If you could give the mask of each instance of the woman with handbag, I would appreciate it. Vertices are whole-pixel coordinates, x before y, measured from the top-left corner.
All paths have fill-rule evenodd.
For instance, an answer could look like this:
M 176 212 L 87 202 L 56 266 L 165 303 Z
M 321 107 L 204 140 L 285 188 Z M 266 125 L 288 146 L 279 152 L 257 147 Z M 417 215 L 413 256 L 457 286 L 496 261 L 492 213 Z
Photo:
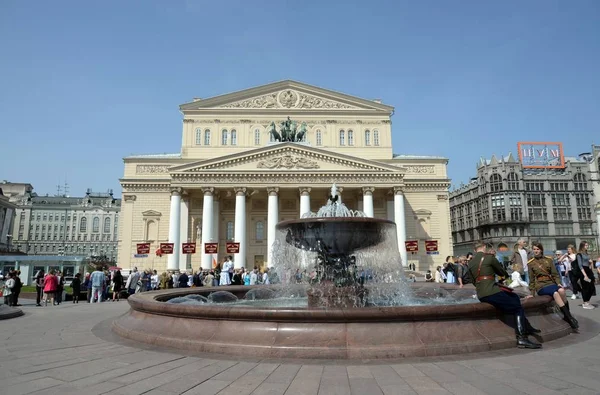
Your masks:
M 544 295 L 551 296 L 559 307 L 563 314 L 565 321 L 574 329 L 578 329 L 578 322 L 571 314 L 564 288 L 562 286 L 559 275 L 552 259 L 543 255 L 544 250 L 541 243 L 532 243 L 533 249 L 534 257 L 528 261 L 528 269 L 530 281 L 529 285 L 532 295 Z
M 576 262 L 573 263 L 573 266 L 577 266 L 580 271 L 579 278 L 583 303 L 583 309 L 593 309 L 595 308 L 592 304 L 588 303 L 592 296 L 596 295 L 594 272 L 590 266 L 593 264 L 588 253 L 589 244 L 585 241 L 582 241 L 579 246 Z

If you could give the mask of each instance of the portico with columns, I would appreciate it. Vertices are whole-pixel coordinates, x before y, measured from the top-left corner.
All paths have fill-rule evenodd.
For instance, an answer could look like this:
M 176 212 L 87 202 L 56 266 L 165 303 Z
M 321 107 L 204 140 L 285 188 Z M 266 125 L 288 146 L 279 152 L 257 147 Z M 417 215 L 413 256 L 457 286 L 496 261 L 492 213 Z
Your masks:
M 183 105 L 183 146 L 180 154 L 140 155 L 125 158 L 125 175 L 121 180 L 126 204 L 122 216 L 131 221 L 121 221 L 119 264 L 124 267 L 134 266 L 174 271 L 209 269 L 226 257 L 226 242 L 239 242 L 239 253 L 233 255 L 235 268 L 273 265 L 271 246 L 275 239 L 275 227 L 278 222 L 299 218 L 325 205 L 333 183 L 338 186 L 344 203 L 350 209 L 363 211 L 366 216 L 391 220 L 397 224 L 398 251 L 404 265 L 417 262 L 418 269 L 425 270 L 441 262 L 438 256 L 407 255 L 404 242 L 408 239 L 438 240 L 442 256 L 451 254 L 449 210 L 447 197 L 449 182 L 446 173 L 447 158 L 393 155 L 391 151 L 391 130 L 389 120 L 393 111 L 388 106 L 291 81 L 283 82 Z M 138 214 L 151 209 L 169 220 L 168 227 L 161 226 L 157 240 L 153 241 L 152 252 L 163 242 L 174 243 L 174 254 L 135 258 L 135 244 L 145 242 L 146 226 Z M 288 116 L 309 126 L 305 142 L 274 142 L 266 132 L 269 120 L 278 121 Z M 182 254 L 181 243 L 196 242 L 196 254 Z M 205 243 L 219 243 L 219 254 L 204 254 Z M 261 97 L 276 100 L 272 109 Z

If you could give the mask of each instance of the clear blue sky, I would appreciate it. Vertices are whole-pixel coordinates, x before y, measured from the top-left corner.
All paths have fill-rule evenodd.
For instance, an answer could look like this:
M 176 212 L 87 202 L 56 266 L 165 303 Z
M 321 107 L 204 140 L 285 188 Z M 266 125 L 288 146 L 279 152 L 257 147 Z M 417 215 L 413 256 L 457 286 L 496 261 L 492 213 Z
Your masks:
M 378 98 L 397 108 L 392 122 L 395 153 L 442 155 L 450 158 L 449 172 L 455 184 L 473 177 L 477 158 L 516 152 L 516 141 L 563 141 L 567 156 L 590 150 L 590 143 L 600 141 L 600 0 L 561 1 L 539 0 L 517 1 L 269 1 L 265 0 L 209 1 L 0 1 L 0 179 L 32 183 L 38 193 L 52 193 L 67 177 L 73 195 L 82 195 L 87 187 L 101 192 L 111 187 L 120 194 L 118 179 L 123 173 L 122 157 L 135 153 L 179 152 L 181 140 L 181 116 L 177 106 L 195 97 L 204 98 L 284 79 L 292 79 L 366 98 Z

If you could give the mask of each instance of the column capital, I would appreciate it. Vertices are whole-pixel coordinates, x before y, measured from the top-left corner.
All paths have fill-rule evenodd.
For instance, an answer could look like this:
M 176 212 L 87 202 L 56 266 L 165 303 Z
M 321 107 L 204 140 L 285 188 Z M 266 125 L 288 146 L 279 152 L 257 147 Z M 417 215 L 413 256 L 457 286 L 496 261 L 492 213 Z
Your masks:
M 299 187 L 299 189 L 301 196 L 309 196 L 311 191 L 311 188 L 309 187 Z
M 214 192 L 214 187 L 202 187 L 201 189 L 205 197 L 206 196 L 212 196 Z
M 183 189 L 179 187 L 172 187 L 170 188 L 171 196 L 181 196 L 183 192 Z
M 266 189 L 269 197 L 270 196 L 277 196 L 279 191 L 279 188 L 277 187 L 268 187 Z
M 393 189 L 393 194 L 396 195 L 403 195 L 404 193 L 404 186 L 402 185 L 400 186 L 394 186 Z
M 235 189 L 234 187 L 234 191 L 236 195 L 237 196 L 245 196 L 247 191 L 247 188 L 243 187 L 236 187 Z
M 373 195 L 373 193 L 375 189 L 374 187 L 362 187 L 363 196 L 364 195 Z

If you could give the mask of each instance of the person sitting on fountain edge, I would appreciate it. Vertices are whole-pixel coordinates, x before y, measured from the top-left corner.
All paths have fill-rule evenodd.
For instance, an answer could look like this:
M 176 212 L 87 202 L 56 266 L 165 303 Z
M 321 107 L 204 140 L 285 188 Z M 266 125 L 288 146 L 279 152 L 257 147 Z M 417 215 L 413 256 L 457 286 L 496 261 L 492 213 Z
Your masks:
M 527 335 L 540 332 L 539 330 L 532 327 L 526 319 L 525 314 L 518 295 L 514 293 L 502 290 L 496 282 L 496 275 L 504 278 L 508 277 L 508 273 L 494 255 L 486 253 L 488 246 L 484 243 L 480 242 L 475 245 L 476 253 L 470 261 L 468 265 L 469 269 L 474 280 L 478 298 L 481 302 L 490 304 L 500 311 L 509 314 L 514 314 L 516 323 L 515 329 L 518 348 L 540 349 L 542 345 L 529 340 Z

